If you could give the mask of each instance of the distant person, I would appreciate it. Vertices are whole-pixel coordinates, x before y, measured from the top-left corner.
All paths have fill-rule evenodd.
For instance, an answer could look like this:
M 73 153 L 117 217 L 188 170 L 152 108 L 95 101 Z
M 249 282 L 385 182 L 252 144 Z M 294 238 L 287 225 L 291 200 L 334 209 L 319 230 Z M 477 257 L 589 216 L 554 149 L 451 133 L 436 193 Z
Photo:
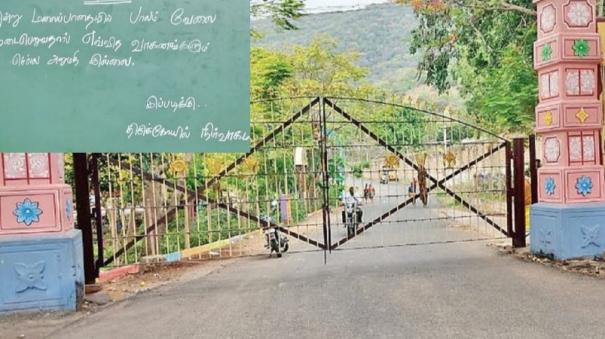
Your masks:
M 364 188 L 363 195 L 365 201 L 367 204 L 367 200 L 368 202 L 370 192 L 369 191 L 369 185 L 366 183 Z
M 424 166 L 420 164 L 418 171 L 418 184 L 420 196 L 421 201 L 422 201 L 425 208 L 428 204 L 428 199 L 427 178 L 428 174 Z
M 413 204 L 416 205 L 416 198 L 418 190 L 418 182 L 416 178 L 412 178 L 414 179 L 410 182 L 410 184 L 408 188 L 408 196 L 413 199 Z
M 371 201 L 373 201 L 375 194 L 375 189 L 372 184 L 369 184 L 369 196 Z

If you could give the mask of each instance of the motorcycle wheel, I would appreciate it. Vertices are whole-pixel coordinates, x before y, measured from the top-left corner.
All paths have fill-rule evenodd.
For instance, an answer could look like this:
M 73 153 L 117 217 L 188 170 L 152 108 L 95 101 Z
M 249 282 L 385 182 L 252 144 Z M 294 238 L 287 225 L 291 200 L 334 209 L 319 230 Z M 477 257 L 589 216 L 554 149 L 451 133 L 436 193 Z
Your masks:
M 284 246 L 283 250 L 281 251 L 285 253 L 286 252 L 289 250 L 289 245 L 287 242 Z
M 354 231 L 354 226 L 353 224 L 349 224 L 347 228 L 348 233 L 348 237 L 351 238 L 353 235 L 354 237 L 355 229 Z

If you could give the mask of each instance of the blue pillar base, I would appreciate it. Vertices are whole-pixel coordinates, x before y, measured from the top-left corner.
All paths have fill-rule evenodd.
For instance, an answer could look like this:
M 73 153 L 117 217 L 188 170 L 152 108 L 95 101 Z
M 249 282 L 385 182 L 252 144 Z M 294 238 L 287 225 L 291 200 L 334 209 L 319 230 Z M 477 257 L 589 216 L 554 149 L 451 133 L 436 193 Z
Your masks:
M 13 312 L 46 310 L 75 311 L 84 296 L 84 281 L 81 232 L 77 229 L 66 233 L 49 235 L 19 236 L 0 238 L 0 313 Z
M 556 260 L 563 260 L 590 257 L 602 257 L 605 249 L 605 204 L 560 205 L 541 203 L 531 206 L 531 250 L 533 254 L 553 256 Z

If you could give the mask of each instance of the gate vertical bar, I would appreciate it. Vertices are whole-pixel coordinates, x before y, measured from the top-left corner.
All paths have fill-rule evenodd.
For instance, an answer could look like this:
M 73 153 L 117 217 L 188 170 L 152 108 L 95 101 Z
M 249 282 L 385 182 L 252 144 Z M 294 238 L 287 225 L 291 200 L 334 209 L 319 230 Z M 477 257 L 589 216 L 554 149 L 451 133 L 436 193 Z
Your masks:
M 525 159 L 524 155 L 525 147 L 525 138 L 517 138 L 513 140 L 513 164 L 514 186 L 514 225 L 513 248 L 519 248 L 526 247 L 526 233 L 525 216 L 525 180 L 524 175 Z
M 322 129 L 324 136 L 323 140 L 325 149 L 323 155 L 325 158 L 325 169 L 324 173 L 325 177 L 325 184 L 326 216 L 327 238 L 326 247 L 330 254 L 332 250 L 332 239 L 330 211 L 330 179 L 329 175 L 328 150 L 328 135 L 327 120 L 326 103 L 323 97 L 321 97 L 320 102 L 321 107 L 322 125 Z
M 530 171 L 531 187 L 531 203 L 534 204 L 538 202 L 538 178 L 537 167 L 536 144 L 536 135 L 529 135 L 529 154 L 530 160 L 529 167 Z
M 90 197 L 89 176 L 87 153 L 74 153 L 73 158 L 75 179 L 74 181 L 75 187 L 77 219 L 77 227 L 82 231 L 85 284 L 94 284 L 96 280 L 96 273 L 94 259 L 92 227 L 89 195 Z
M 324 263 L 327 263 L 327 252 L 331 246 L 328 241 L 328 229 L 327 227 L 329 198 L 328 191 L 328 173 L 327 140 L 326 141 L 327 135 L 325 125 L 325 105 L 324 98 L 320 97 L 319 113 L 320 127 L 320 137 L 322 184 L 322 209 L 323 225 L 324 247 Z
M 513 238 L 513 195 L 514 193 L 512 183 L 512 152 L 511 143 L 507 140 L 505 150 L 505 159 L 506 193 L 506 199 L 507 221 L 507 233 L 508 237 Z
M 95 198 L 95 213 L 94 213 L 97 241 L 97 259 L 95 263 L 95 276 L 99 277 L 99 269 L 103 266 L 104 260 L 104 246 L 102 218 L 102 210 L 99 175 L 98 160 L 101 154 L 95 153 L 91 155 L 90 170 L 90 178 L 94 196 Z

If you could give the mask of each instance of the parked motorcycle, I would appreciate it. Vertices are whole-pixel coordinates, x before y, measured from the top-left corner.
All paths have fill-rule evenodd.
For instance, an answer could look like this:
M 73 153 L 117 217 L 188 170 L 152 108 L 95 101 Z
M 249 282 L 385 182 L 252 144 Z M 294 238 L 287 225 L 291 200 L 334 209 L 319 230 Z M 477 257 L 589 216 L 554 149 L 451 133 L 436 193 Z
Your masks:
M 263 230 L 266 240 L 265 248 L 270 249 L 270 258 L 275 251 L 277 257 L 282 257 L 282 254 L 287 252 L 289 248 L 289 241 L 287 237 L 278 230 L 276 224 L 271 216 L 266 216 L 260 219 L 264 220 L 263 226 Z M 277 201 L 273 201 L 271 215 L 276 210 L 278 205 Z

